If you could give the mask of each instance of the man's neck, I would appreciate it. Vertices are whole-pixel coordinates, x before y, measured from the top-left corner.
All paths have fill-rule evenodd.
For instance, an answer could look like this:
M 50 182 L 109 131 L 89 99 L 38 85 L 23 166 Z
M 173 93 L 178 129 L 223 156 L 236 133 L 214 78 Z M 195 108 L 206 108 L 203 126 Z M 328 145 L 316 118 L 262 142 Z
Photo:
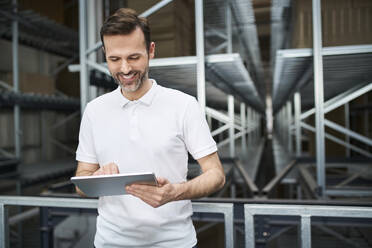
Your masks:
M 131 101 L 140 99 L 143 95 L 144 95 L 151 89 L 152 85 L 152 81 L 148 78 L 135 92 L 124 92 L 121 88 L 121 94 L 126 98 Z

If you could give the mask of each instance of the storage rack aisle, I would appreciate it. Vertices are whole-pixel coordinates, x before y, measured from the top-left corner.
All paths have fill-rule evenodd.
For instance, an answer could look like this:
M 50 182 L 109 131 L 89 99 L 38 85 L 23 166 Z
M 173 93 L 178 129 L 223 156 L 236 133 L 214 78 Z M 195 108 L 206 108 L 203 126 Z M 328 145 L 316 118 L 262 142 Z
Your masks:
M 291 37 L 293 31 L 288 25 L 292 17 L 288 14 L 293 7 L 291 2 L 278 0 L 273 2 L 272 21 L 272 38 L 276 37 L 272 45 L 273 82 L 273 109 L 275 117 L 275 135 L 279 145 L 293 158 L 298 160 L 298 167 L 305 165 L 300 171 L 299 176 L 307 182 L 302 191 L 306 191 L 306 195 L 318 198 L 332 199 L 343 198 L 357 198 L 361 197 L 368 201 L 372 196 L 370 188 L 372 185 L 370 173 L 372 164 L 372 140 L 369 131 L 368 101 L 357 111 L 350 111 L 351 102 L 363 96 L 367 99 L 372 87 L 372 45 L 368 44 L 323 47 L 322 43 L 321 30 L 320 6 L 318 1 L 313 1 L 313 37 L 314 48 L 304 48 L 290 49 L 284 37 Z M 339 145 L 337 149 L 346 152 L 338 153 L 338 157 L 326 156 L 327 149 Z M 304 148 L 303 145 L 312 146 L 314 141 L 313 133 L 316 134 L 316 152 L 310 147 Z M 360 130 L 355 120 L 364 118 L 364 124 Z M 323 33 L 324 39 L 330 44 L 329 33 Z M 293 197 L 301 197 L 301 186 Z M 348 20 L 341 24 L 350 25 L 352 19 Z M 322 12 L 330 11 L 329 7 Z M 312 124 L 315 115 L 315 126 Z

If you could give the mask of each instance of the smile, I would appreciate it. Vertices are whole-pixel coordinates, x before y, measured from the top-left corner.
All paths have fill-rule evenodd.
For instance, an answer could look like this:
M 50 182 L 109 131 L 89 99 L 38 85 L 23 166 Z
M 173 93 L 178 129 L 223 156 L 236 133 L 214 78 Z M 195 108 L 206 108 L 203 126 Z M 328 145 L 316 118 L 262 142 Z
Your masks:
M 122 74 L 124 73 L 119 74 L 119 78 L 120 77 L 125 80 L 129 80 L 134 79 L 134 77 L 138 74 L 136 73 L 132 72 L 134 73 L 126 74 L 128 75 Z

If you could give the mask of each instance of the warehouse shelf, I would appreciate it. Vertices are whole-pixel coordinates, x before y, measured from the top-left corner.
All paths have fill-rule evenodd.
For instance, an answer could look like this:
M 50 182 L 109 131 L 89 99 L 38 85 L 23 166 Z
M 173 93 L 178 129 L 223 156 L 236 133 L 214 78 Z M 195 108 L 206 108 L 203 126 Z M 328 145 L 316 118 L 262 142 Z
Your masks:
M 324 65 L 324 99 L 328 100 L 360 83 L 368 83 L 372 82 L 372 45 L 356 45 L 352 46 L 326 47 L 322 50 Z M 298 89 L 301 93 L 301 103 L 303 109 L 307 109 L 314 106 L 314 93 L 312 81 L 312 49 L 287 49 L 277 51 L 274 73 L 273 86 L 273 100 L 274 112 L 278 111 L 292 94 Z
M 19 32 L 19 42 L 22 44 L 44 50 L 51 53 L 66 57 L 72 57 L 78 54 L 78 33 L 75 31 L 67 27 L 30 10 L 25 10 L 14 13 L 12 9 L 12 5 L 6 4 L 5 5 L 0 3 L 0 38 L 12 39 L 12 33 L 11 24 L 13 20 L 18 21 L 20 27 Z
M 6 178 L 17 175 L 18 174 L 17 169 L 19 163 L 20 163 L 19 159 L 18 159 L 11 157 L 1 157 L 0 155 L 0 178 Z
M 206 80 L 209 83 L 206 90 L 207 98 L 226 105 L 225 94 L 231 94 L 237 97 L 242 101 L 253 107 L 260 112 L 264 112 L 264 107 L 255 87 L 253 82 L 244 66 L 239 54 L 219 54 L 215 55 L 209 55 L 205 57 L 206 67 Z M 167 82 L 170 86 L 179 87 L 180 90 L 185 90 L 190 89 L 192 94 L 196 96 L 196 81 L 197 73 L 196 69 L 197 57 L 186 57 L 188 58 L 181 57 L 162 59 L 153 59 L 150 63 L 151 68 L 150 73 L 151 77 L 159 80 L 159 82 Z
M 29 93 L 19 93 L 21 92 L 16 93 L 12 91 L 8 91 L 0 90 L 0 107 L 11 107 L 15 105 L 18 105 L 23 108 L 28 109 L 37 109 L 60 110 L 78 110 L 80 106 L 80 100 L 69 97 L 62 97 L 58 96 L 48 95 Z
M 226 105 L 225 94 L 231 94 L 237 96 L 241 101 L 246 103 L 254 108 L 259 112 L 264 112 L 264 106 L 260 97 L 248 72 L 245 68 L 242 60 L 239 54 L 223 54 L 209 55 L 205 57 L 206 67 L 206 77 L 207 83 L 206 87 L 207 101 L 221 105 Z M 196 96 L 197 76 L 197 56 L 188 56 L 186 57 L 178 57 L 154 59 L 150 60 L 150 78 L 156 79 L 159 83 L 169 87 L 175 88 L 190 94 Z M 102 75 L 93 73 L 94 80 L 90 82 L 96 85 L 105 85 L 110 88 L 115 87 L 112 80 Z M 100 66 L 95 68 L 110 76 L 106 63 Z M 77 71 L 81 67 L 78 65 L 72 65 L 68 67 L 70 71 Z M 112 83 L 106 83 L 109 79 Z
M 260 52 L 254 13 L 251 1 L 239 0 L 226 1 L 222 0 L 206 0 L 204 3 L 205 36 L 206 46 L 206 54 L 212 54 L 219 50 L 226 48 L 227 53 L 229 53 L 229 44 L 234 43 L 234 41 L 228 40 L 235 36 L 241 45 L 240 52 L 247 66 L 248 72 L 253 80 L 261 99 L 265 99 L 265 89 L 263 75 L 263 69 Z M 237 35 L 231 37 L 232 31 L 236 31 Z M 231 18 L 231 23 L 229 23 L 229 18 Z

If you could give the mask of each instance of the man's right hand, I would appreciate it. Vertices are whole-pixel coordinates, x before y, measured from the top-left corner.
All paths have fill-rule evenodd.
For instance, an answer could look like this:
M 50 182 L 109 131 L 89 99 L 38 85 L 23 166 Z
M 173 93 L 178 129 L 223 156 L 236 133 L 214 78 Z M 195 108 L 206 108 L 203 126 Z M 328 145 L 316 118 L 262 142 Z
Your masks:
M 105 165 L 100 167 L 100 168 L 93 173 L 93 176 L 102 175 L 108 175 L 115 174 L 119 174 L 119 170 L 117 164 L 116 164 L 112 162 L 110 163 Z

